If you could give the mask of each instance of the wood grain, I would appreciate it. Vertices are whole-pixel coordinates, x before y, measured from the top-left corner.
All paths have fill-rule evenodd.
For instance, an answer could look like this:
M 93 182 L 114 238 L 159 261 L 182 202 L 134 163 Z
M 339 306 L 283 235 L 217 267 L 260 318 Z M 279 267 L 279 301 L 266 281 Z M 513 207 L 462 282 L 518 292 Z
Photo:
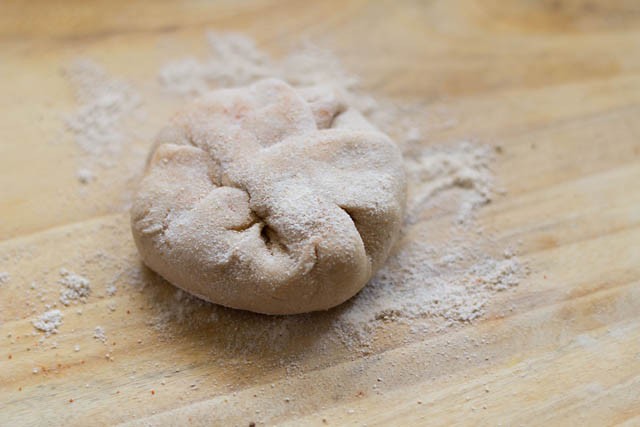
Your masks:
M 0 19 L 0 190 L 0 271 L 9 270 L 12 280 L 0 286 L 0 425 L 250 425 L 453 425 L 640 425 L 640 4 L 634 0 L 478 1 L 337 1 L 315 2 L 252 0 L 241 2 L 2 1 Z M 515 291 L 499 295 L 485 319 L 414 340 L 401 325 L 389 325 L 366 356 L 334 343 L 317 352 L 314 346 L 333 319 L 328 314 L 313 329 L 302 328 L 276 349 L 268 336 L 256 338 L 250 333 L 260 319 L 228 312 L 214 326 L 195 328 L 169 322 L 168 331 L 148 326 L 156 307 L 172 297 L 170 286 L 151 275 L 140 278 L 147 288 L 127 288 L 122 278 L 115 298 L 103 298 L 115 272 L 140 265 L 122 208 L 124 182 L 92 192 L 83 191 L 74 176 L 78 150 L 64 132 L 59 112 L 73 112 L 75 101 L 60 68 L 79 55 L 97 59 L 113 74 L 137 83 L 144 92 L 148 120 L 141 124 L 140 135 L 151 135 L 178 104 L 147 84 L 162 63 L 190 52 L 201 55 L 205 29 L 242 31 L 256 38 L 261 47 L 278 54 L 297 38 L 309 37 L 335 51 L 371 91 L 402 99 L 426 101 L 430 117 L 455 117 L 455 124 L 434 121 L 428 141 L 434 144 L 470 138 L 502 147 L 493 169 L 508 193 L 482 210 L 480 221 L 495 231 L 499 243 L 521 241 L 521 251 L 532 273 Z M 65 308 L 64 332 L 41 343 L 32 334 L 32 280 L 55 300 L 57 270 L 62 267 L 80 269 L 92 279 L 94 293 L 79 315 L 76 307 Z M 92 338 L 95 325 L 104 325 L 108 339 L 106 345 Z M 118 165 L 112 179 L 130 165 Z M 146 147 L 144 137 L 133 145 Z M 280 361 L 296 360 L 294 368 Z

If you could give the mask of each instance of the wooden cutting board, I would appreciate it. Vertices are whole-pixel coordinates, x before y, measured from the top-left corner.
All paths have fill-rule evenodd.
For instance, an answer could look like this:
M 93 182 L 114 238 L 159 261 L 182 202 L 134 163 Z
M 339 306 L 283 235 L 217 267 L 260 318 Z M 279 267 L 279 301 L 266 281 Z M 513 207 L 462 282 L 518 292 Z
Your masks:
M 499 1 L 345 1 L 140 2 L 120 1 L 78 2 L 62 1 L 0 2 L 0 271 L 7 270 L 12 278 L 0 286 L 0 425 L 102 425 L 136 421 L 140 425 L 425 425 L 640 425 L 640 6 L 635 0 Z M 155 302 L 146 291 L 120 288 L 113 298 L 101 298 L 116 268 L 139 262 L 129 236 L 121 187 L 81 186 L 76 180 L 77 149 L 63 130 L 60 113 L 73 111 L 75 103 L 60 68 L 78 56 L 91 57 L 115 75 L 137 82 L 146 92 L 144 131 L 155 130 L 177 103 L 145 84 L 166 60 L 204 50 L 203 35 L 206 29 L 242 31 L 255 38 L 263 49 L 278 53 L 288 42 L 307 37 L 333 49 L 372 91 L 401 99 L 426 101 L 434 116 L 445 110 L 458 124 L 431 130 L 429 144 L 471 138 L 503 147 L 493 169 L 508 193 L 483 209 L 480 222 L 496 230 L 499 243 L 521 241 L 520 252 L 532 272 L 526 280 L 488 308 L 489 314 L 475 323 L 434 333 L 420 339 L 393 340 L 402 327 L 391 325 L 367 356 L 338 346 L 320 354 L 305 352 L 313 335 L 291 340 L 286 348 L 241 352 L 237 330 L 251 326 L 236 320 L 197 330 L 184 328 L 171 339 L 147 325 Z M 64 332 L 39 343 L 30 322 L 41 310 L 38 293 L 55 300 L 57 270 L 82 268 L 97 290 L 85 306 L 65 308 Z M 96 324 L 105 327 L 106 344 L 92 338 Z M 277 364 L 283 355 L 295 355 L 296 368 Z

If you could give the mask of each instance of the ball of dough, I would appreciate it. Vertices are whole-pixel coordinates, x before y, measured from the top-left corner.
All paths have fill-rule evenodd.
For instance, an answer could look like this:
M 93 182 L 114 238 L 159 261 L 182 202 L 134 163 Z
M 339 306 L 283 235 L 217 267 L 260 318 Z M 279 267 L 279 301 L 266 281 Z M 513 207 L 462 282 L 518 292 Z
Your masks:
M 175 285 L 203 299 L 225 306 L 269 314 L 292 314 L 329 309 L 349 299 L 363 287 L 385 260 L 400 229 L 404 209 L 406 185 L 401 156 L 397 147 L 388 137 L 371 126 L 359 113 L 343 103 L 334 91 L 326 87 L 295 89 L 280 80 L 268 79 L 247 87 L 214 91 L 190 104 L 159 134 L 131 210 L 131 221 L 133 236 L 145 264 Z

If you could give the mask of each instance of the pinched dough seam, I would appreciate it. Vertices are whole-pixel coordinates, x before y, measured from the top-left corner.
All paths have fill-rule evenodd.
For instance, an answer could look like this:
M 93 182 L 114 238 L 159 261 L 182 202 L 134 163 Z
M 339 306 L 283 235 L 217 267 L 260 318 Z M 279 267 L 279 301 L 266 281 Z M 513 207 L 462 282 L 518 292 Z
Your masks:
M 265 246 L 272 256 L 274 255 L 273 246 L 275 244 L 282 248 L 284 253 L 290 256 L 292 255 L 291 248 L 279 239 L 278 240 L 279 233 L 269 222 L 267 218 L 257 213 L 251 206 L 251 194 L 248 189 L 236 185 L 229 179 L 225 185 L 219 185 L 214 181 L 212 176 L 211 183 L 213 188 L 208 192 L 191 204 L 189 208 L 181 211 L 185 213 L 193 211 L 202 200 L 209 196 L 214 191 L 221 188 L 233 188 L 243 191 L 247 196 L 249 209 L 252 217 L 249 223 L 233 227 L 221 227 L 228 231 L 243 232 L 258 224 L 260 227 L 260 237 L 263 241 Z M 176 210 L 171 209 L 166 212 L 162 221 L 150 230 L 149 227 L 141 230 L 144 234 L 159 235 L 163 237 L 157 241 L 169 249 L 173 248 L 168 239 L 164 238 L 168 229 L 172 224 L 170 217 Z M 304 269 L 303 274 L 307 274 L 313 270 L 317 264 L 319 256 L 317 242 L 313 242 L 309 245 L 313 247 L 313 265 L 305 268 L 302 264 L 310 265 L 309 261 L 304 261 L 304 256 L 307 252 L 306 248 L 301 249 L 299 258 L 295 264 L 298 264 L 296 270 Z M 358 226 L 358 222 L 348 208 L 332 201 L 333 204 L 347 214 L 355 228 L 370 266 L 372 265 L 371 257 L 366 248 L 362 234 Z M 234 256 L 237 246 L 229 248 L 228 255 L 228 259 Z M 199 149 L 208 154 L 207 151 L 194 144 L 191 138 L 188 138 L 189 143 L 194 147 Z M 151 213 L 148 208 L 139 222 L 142 222 Z M 314 295 L 321 289 L 317 286 Z M 215 159 L 209 155 L 211 161 L 215 162 Z M 267 234 L 270 230 L 272 231 L 272 235 Z
M 207 197 L 214 191 L 221 188 L 231 188 L 241 190 L 247 194 L 249 209 L 253 218 L 249 224 L 235 227 L 220 227 L 228 231 L 243 232 L 258 224 L 262 227 L 260 236 L 263 240 L 269 252 L 273 255 L 273 250 L 261 232 L 266 228 L 272 230 L 275 235 L 278 235 L 277 230 L 270 224 L 266 218 L 258 214 L 255 210 L 251 208 L 251 194 L 247 189 L 236 185 L 218 185 L 212 181 L 213 188 L 208 192 L 191 204 L 188 209 L 181 210 L 181 213 L 187 213 L 193 211 L 199 203 Z M 165 214 L 162 220 L 154 225 L 145 227 L 141 232 L 155 238 L 162 237 L 156 241 L 171 250 L 172 246 L 166 236 L 166 232 L 173 222 L 169 217 L 176 211 L 170 208 Z M 313 251 L 313 266 L 304 268 L 304 274 L 308 274 L 316 266 L 318 259 L 318 250 L 317 243 L 312 243 Z M 275 244 L 279 244 L 287 255 L 291 257 L 291 249 L 285 244 L 278 240 Z M 304 256 L 306 252 L 306 248 L 301 249 L 300 259 L 297 260 L 298 265 L 296 270 L 300 269 L 304 260 Z M 136 223 L 142 223 L 151 213 L 151 209 L 146 209 L 141 218 Z M 237 246 L 229 248 L 227 259 L 233 258 Z M 307 261 L 303 264 L 309 264 Z M 268 238 L 273 240 L 273 237 Z
M 277 230 L 270 224 L 266 218 L 258 214 L 251 206 L 251 194 L 247 189 L 237 185 L 227 178 L 225 185 L 219 185 L 211 176 L 211 184 L 215 187 L 196 201 L 185 212 L 189 212 L 196 208 L 197 204 L 217 189 L 226 187 L 238 189 L 245 192 L 247 196 L 249 209 L 253 218 L 249 223 L 234 227 L 222 227 L 228 231 L 243 232 L 258 224 L 260 225 L 260 236 L 269 252 L 273 257 L 273 243 L 278 244 L 288 256 L 291 256 L 291 249 L 279 239 L 275 239 L 264 232 L 271 230 L 275 236 L 279 236 Z M 300 250 L 300 256 L 296 263 L 298 264 L 296 270 L 303 267 L 305 271 L 301 274 L 308 274 L 316 267 L 319 257 L 317 242 L 310 242 L 313 249 L 313 264 L 309 267 L 304 268 L 303 263 L 308 265 L 310 262 L 303 262 L 307 247 Z M 205 149 L 196 144 L 192 135 L 188 128 L 183 128 L 188 144 L 205 152 L 220 172 L 217 178 L 218 182 L 222 182 L 222 172 L 223 168 L 221 162 Z M 330 201 L 347 214 L 355 228 L 363 248 L 370 268 L 372 264 L 371 256 L 368 252 L 356 219 L 346 207 L 332 201 Z M 152 234 L 160 233 L 164 237 L 171 223 L 169 217 L 175 210 L 169 210 L 162 221 L 161 228 Z M 337 117 L 345 111 L 341 108 L 333 114 L 328 124 L 322 129 L 331 129 Z M 271 293 L 259 292 L 262 294 L 275 300 L 284 301 Z M 311 296 L 312 299 L 321 291 L 322 286 L 316 286 Z M 229 248 L 228 259 L 232 258 L 238 246 Z M 170 248 L 172 248 L 167 239 L 162 239 L 161 243 Z M 270 148 L 283 142 L 279 141 L 268 148 Z M 149 214 L 148 210 L 143 217 Z M 156 151 L 160 145 L 155 147 Z

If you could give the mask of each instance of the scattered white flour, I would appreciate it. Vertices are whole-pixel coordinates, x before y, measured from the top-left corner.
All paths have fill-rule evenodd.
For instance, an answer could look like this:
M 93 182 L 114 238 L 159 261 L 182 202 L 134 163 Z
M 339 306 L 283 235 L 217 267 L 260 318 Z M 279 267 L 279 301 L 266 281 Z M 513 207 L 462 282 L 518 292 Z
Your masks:
M 90 281 L 86 278 L 63 268 L 59 270 L 61 278 L 59 282 L 62 286 L 59 301 L 66 306 L 79 301 L 85 303 L 91 292 Z
M 253 40 L 241 34 L 235 33 L 221 33 L 210 31 L 206 35 L 210 50 L 210 55 L 202 61 L 191 56 L 165 64 L 159 71 L 159 82 L 169 92 L 184 96 L 201 94 L 216 88 L 245 85 L 264 78 L 277 77 L 297 87 L 319 85 L 331 86 L 346 98 L 347 103 L 371 118 L 380 112 L 387 117 L 375 120 L 379 126 L 381 121 L 392 121 L 398 124 L 397 115 L 389 110 L 382 112 L 379 104 L 369 95 L 357 90 L 359 81 L 357 77 L 345 71 L 338 59 L 332 54 L 311 44 L 307 44 L 291 52 L 283 58 L 275 59 L 257 48 Z M 381 126 L 382 130 L 386 131 L 386 126 Z
M 89 169 L 83 168 L 79 168 L 76 173 L 76 176 L 80 183 L 85 184 L 87 184 L 94 180 L 95 178 L 94 172 Z
M 40 316 L 36 319 L 32 321 L 32 324 L 36 329 L 45 333 L 45 336 L 58 333 L 58 327 L 62 324 L 62 320 L 63 316 L 60 310 L 54 309 L 46 312 Z
M 427 318 L 439 318 L 449 322 L 469 322 L 481 316 L 485 305 L 494 293 L 517 285 L 522 276 L 521 263 L 514 257 L 507 259 L 494 258 L 483 253 L 477 246 L 453 240 L 452 245 L 430 242 L 420 230 L 412 242 L 401 246 L 400 250 L 394 255 L 372 281 L 358 296 L 350 308 L 343 313 L 343 321 L 352 326 L 363 327 L 374 318 L 378 320 L 401 320 Z
M 65 123 L 68 130 L 74 135 L 76 143 L 83 152 L 82 166 L 77 170 L 76 175 L 79 181 L 86 184 L 95 179 L 95 168 L 102 166 L 112 166 L 115 157 L 121 154 L 123 146 L 128 137 L 126 122 L 135 116 L 134 113 L 141 103 L 141 99 L 137 92 L 126 82 L 110 77 L 103 68 L 93 61 L 86 59 L 78 59 L 64 70 L 74 92 L 75 99 L 79 105 L 77 110 L 66 117 Z
M 0 285 L 5 284 L 9 282 L 11 278 L 10 274 L 7 272 L 0 272 Z
M 106 337 L 105 331 L 102 326 L 96 326 L 94 330 L 93 338 L 104 343 L 106 343 L 107 338 Z
M 415 148 L 405 155 L 405 165 L 411 185 L 409 189 L 407 213 L 407 222 L 413 223 L 419 220 L 427 205 L 432 202 L 437 193 L 453 189 L 466 190 L 465 196 L 459 203 L 457 214 L 457 220 L 462 223 L 469 221 L 474 211 L 481 206 L 489 202 L 493 194 L 493 175 L 488 167 L 493 157 L 493 151 L 490 146 L 462 142 L 448 146 Z
M 114 284 L 110 284 L 106 289 L 105 293 L 106 291 L 107 296 L 114 296 L 117 292 L 117 288 Z
M 219 34 L 211 32 L 207 35 L 212 55 L 204 61 L 191 57 L 184 58 L 170 63 L 163 66 L 159 73 L 160 82 L 168 91 L 184 95 L 202 94 L 211 89 L 212 85 L 219 86 L 234 86 L 246 84 L 267 76 L 273 76 L 273 68 L 269 56 L 259 51 L 255 45 L 254 41 L 240 34 L 228 33 Z

